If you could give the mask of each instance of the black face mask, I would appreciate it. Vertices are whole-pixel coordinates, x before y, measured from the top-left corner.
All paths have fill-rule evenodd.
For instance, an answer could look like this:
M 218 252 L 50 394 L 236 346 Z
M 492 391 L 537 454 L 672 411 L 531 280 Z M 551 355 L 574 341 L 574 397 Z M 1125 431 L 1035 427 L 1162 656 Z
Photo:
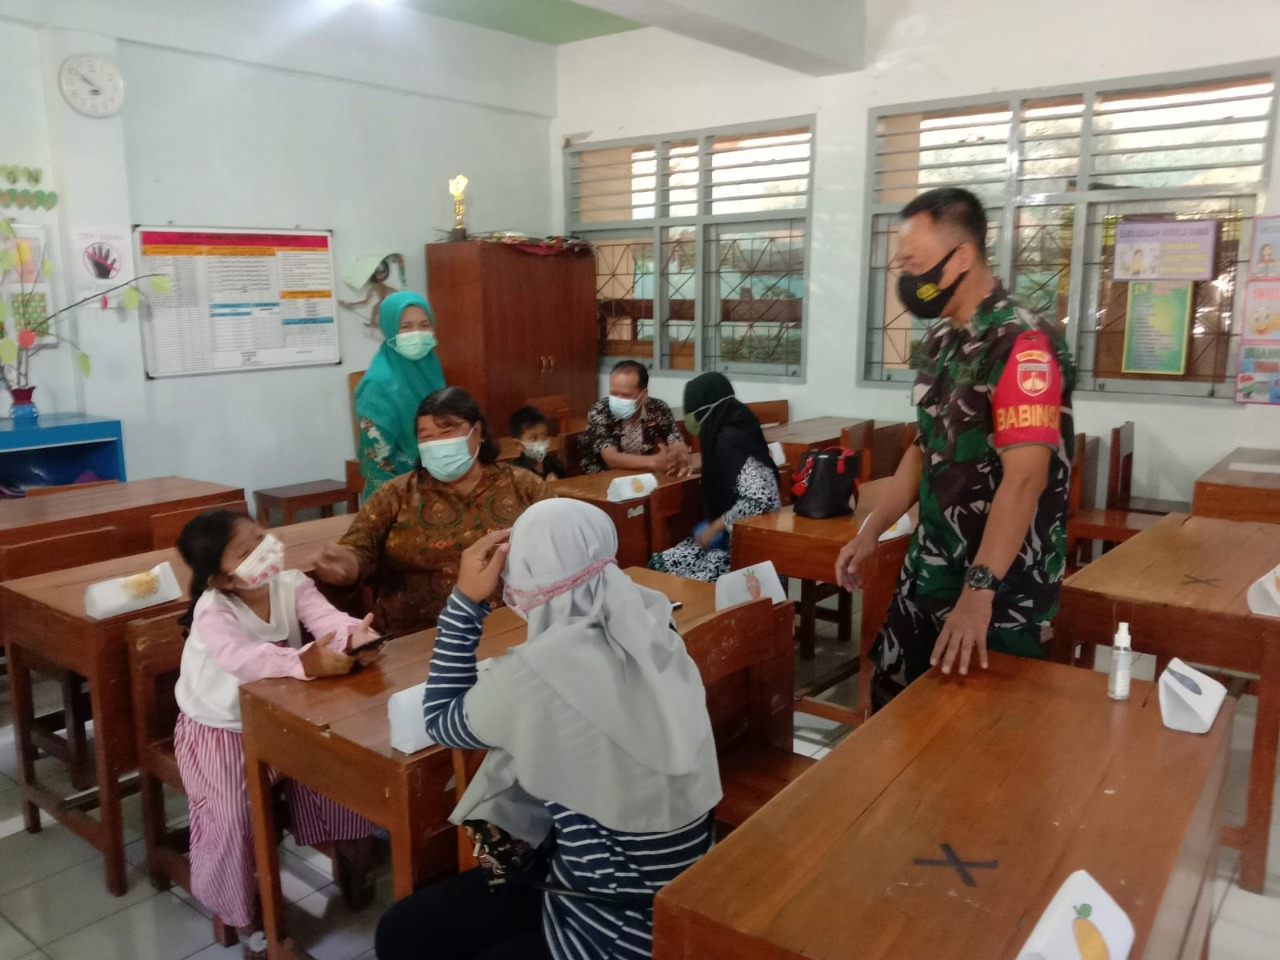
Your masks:
M 901 273 L 898 280 L 898 294 L 903 305 L 918 318 L 929 320 L 936 319 L 942 315 L 968 271 L 961 273 L 952 284 L 942 289 L 938 285 L 947 264 L 960 247 L 956 247 L 931 268 L 921 274 Z

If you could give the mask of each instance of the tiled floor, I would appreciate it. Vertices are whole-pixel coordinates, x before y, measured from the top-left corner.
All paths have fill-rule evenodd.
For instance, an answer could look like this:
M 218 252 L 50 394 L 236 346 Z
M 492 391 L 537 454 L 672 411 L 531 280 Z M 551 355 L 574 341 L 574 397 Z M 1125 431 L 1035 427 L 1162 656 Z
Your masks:
M 15 784 L 16 766 L 9 715 L 7 680 L 0 678 L 0 960 L 237 960 L 240 948 L 224 949 L 213 943 L 210 917 L 183 890 L 156 891 L 143 873 L 140 808 L 136 797 L 126 801 L 127 854 L 130 864 L 128 893 L 119 899 L 108 895 L 103 884 L 101 862 L 94 849 L 61 827 L 49 825 L 37 835 L 22 830 Z M 289 906 L 290 929 L 300 944 L 319 960 L 368 960 L 372 957 L 373 933 L 378 918 L 391 902 L 388 868 L 380 868 L 377 901 L 365 911 L 355 914 L 346 909 L 331 879 L 327 859 L 311 850 L 299 849 L 287 838 L 282 851 L 283 887 Z M 1276 829 L 1269 861 L 1273 869 L 1265 896 L 1246 893 L 1233 884 L 1240 861 L 1237 852 L 1223 849 L 1218 909 L 1210 955 L 1215 960 L 1276 960 L 1280 955 L 1280 831 Z M 1228 799 L 1229 817 L 1242 812 L 1255 702 L 1246 697 L 1238 707 Z M 794 736 L 795 751 L 821 759 L 849 729 L 816 717 L 797 715 Z M 820 625 L 818 656 L 836 660 L 849 654 L 834 641 L 831 626 Z M 852 707 L 857 681 L 847 681 L 824 696 Z M 56 689 L 42 688 L 38 695 L 47 707 L 56 701 Z M 169 812 L 180 815 L 182 804 L 176 799 Z M 1139 666 L 1150 676 L 1150 664 Z

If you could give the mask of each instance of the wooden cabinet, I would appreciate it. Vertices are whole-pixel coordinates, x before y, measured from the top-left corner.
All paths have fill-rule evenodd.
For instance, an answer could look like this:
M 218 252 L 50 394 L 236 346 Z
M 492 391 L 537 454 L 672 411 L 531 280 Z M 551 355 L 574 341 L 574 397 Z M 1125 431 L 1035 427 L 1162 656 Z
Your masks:
M 465 388 L 477 398 L 498 436 L 505 435 L 509 415 L 531 397 L 566 394 L 573 418 L 583 418 L 598 395 L 594 257 L 589 252 L 537 255 L 500 243 L 469 241 L 426 244 L 428 296 L 435 314 L 439 354 L 448 384 Z

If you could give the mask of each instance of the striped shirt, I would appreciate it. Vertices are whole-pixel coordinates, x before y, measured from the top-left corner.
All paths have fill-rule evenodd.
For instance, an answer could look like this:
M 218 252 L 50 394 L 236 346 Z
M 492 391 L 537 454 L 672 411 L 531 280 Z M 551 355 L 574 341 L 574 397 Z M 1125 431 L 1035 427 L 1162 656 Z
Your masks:
M 664 833 L 627 833 L 608 829 L 595 820 L 553 802 L 545 804 L 553 819 L 556 844 L 550 878 L 555 884 L 576 890 L 623 894 L 653 894 L 706 853 L 714 842 L 714 825 L 711 813 L 684 827 Z M 464 696 L 477 681 L 476 651 L 489 605 L 474 603 L 454 590 L 438 621 L 438 632 L 423 704 L 427 730 L 435 741 L 453 748 L 484 749 L 489 747 L 469 729 L 464 710 Z M 544 928 L 551 954 L 558 960 L 612 960 L 616 958 L 643 958 L 652 956 L 652 910 L 610 906 L 592 901 L 548 895 L 544 900 Z

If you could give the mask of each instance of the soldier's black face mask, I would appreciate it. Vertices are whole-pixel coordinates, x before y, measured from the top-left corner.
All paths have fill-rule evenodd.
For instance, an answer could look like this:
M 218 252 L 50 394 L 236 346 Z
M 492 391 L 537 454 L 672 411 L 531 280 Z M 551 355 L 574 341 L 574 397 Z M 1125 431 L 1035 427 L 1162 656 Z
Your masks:
M 966 275 L 967 271 L 960 274 L 953 283 L 944 288 L 938 286 L 946 265 L 958 250 L 958 245 L 930 269 L 920 274 L 901 273 L 898 280 L 898 293 L 903 306 L 920 319 L 932 320 L 940 317 Z

